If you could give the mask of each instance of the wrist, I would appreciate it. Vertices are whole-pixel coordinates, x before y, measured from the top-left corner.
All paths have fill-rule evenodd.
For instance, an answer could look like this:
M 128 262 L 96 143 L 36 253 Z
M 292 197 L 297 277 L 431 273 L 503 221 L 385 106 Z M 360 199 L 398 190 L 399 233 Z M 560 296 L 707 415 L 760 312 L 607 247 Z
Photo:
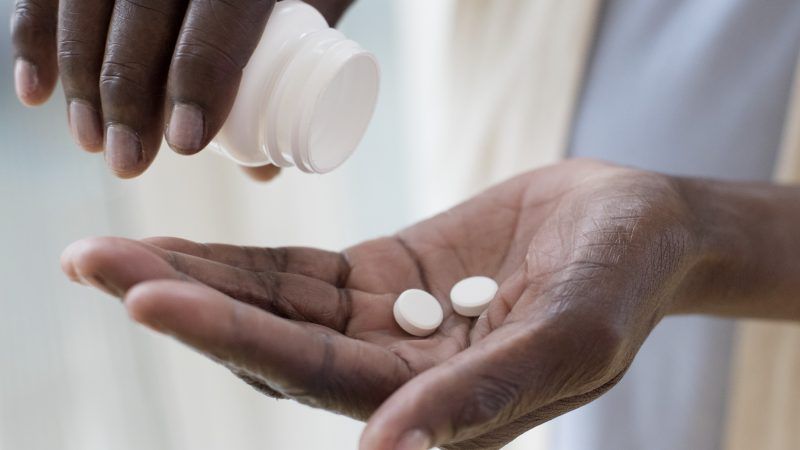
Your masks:
M 720 206 L 713 198 L 713 189 L 710 189 L 709 181 L 690 178 L 675 178 L 674 183 L 681 195 L 684 214 L 683 220 L 690 242 L 686 265 L 674 294 L 668 313 L 672 315 L 681 314 L 696 314 L 706 312 L 709 303 L 726 295 L 722 290 L 726 284 L 723 280 L 728 278 L 736 271 L 733 267 L 740 259 L 734 255 L 739 251 L 729 243 L 737 241 L 730 238 L 734 231 L 730 226 L 730 220 L 720 221 L 720 215 L 713 212 Z
M 800 203 L 798 189 L 761 184 L 738 183 L 677 177 L 676 181 L 685 203 L 688 227 L 692 242 L 691 261 L 679 285 L 669 314 L 710 314 L 735 317 L 800 318 L 795 294 L 800 291 L 800 232 Z

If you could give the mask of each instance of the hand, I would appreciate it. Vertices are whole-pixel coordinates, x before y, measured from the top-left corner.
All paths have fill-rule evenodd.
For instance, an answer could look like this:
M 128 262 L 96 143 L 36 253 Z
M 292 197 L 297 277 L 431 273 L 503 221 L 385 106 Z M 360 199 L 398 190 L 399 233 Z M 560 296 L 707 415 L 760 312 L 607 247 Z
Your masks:
M 369 421 L 361 441 L 363 449 L 426 448 L 436 445 L 452 448 L 496 448 L 536 425 L 593 400 L 618 382 L 649 332 L 670 309 L 693 258 L 692 222 L 677 182 L 665 176 L 581 160 L 553 166 L 512 179 L 451 210 L 390 237 L 367 242 L 338 253 L 305 248 L 269 249 L 200 244 L 174 238 L 156 238 L 139 242 L 118 238 L 91 238 L 71 245 L 62 256 L 63 269 L 73 279 L 121 297 L 132 319 L 174 337 L 210 356 L 269 396 L 288 398 Z M 410 288 L 424 288 L 441 301 L 445 316 L 439 331 L 420 339 L 404 333 L 393 320 L 392 306 L 399 293 Z M 473 320 L 452 313 L 447 294 L 455 282 L 470 275 L 489 275 L 502 287 L 485 314 Z
M 15 84 L 18 97 L 27 105 L 41 104 L 49 97 L 60 75 L 68 106 L 68 120 L 72 134 L 79 145 L 91 152 L 105 151 L 106 159 L 113 172 L 125 179 L 143 172 L 155 158 L 165 129 L 167 143 L 179 153 L 194 154 L 206 146 L 223 125 L 235 98 L 242 72 L 260 38 L 275 0 L 188 0 L 184 1 L 126 0 L 17 0 L 12 23 L 12 37 L 15 49 Z M 332 24 L 337 20 L 350 2 L 345 0 L 311 0 Z

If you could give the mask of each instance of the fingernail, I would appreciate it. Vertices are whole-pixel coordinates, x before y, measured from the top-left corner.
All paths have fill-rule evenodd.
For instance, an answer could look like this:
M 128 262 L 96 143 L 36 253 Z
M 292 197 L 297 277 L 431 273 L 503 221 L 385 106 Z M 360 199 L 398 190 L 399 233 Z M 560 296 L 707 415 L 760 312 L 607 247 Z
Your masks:
M 97 151 L 102 150 L 102 139 L 103 141 L 102 128 L 98 112 L 86 102 L 79 100 L 72 100 L 69 104 L 68 112 L 70 128 L 73 138 L 80 146 L 89 151 Z
M 196 152 L 200 149 L 204 136 L 204 117 L 202 111 L 197 107 L 193 105 L 179 103 L 174 106 L 172 112 L 166 135 L 167 141 L 173 148 L 182 153 Z
M 431 446 L 431 439 L 428 434 L 421 430 L 411 430 L 403 435 L 398 442 L 397 446 L 394 448 L 397 450 L 428 450 Z
M 84 280 L 78 275 L 78 273 L 73 269 L 71 267 L 69 271 L 65 270 L 65 274 L 70 281 L 79 284 L 84 284 Z
M 136 134 L 124 126 L 115 124 L 108 127 L 106 131 L 105 155 L 108 166 L 116 173 L 123 176 L 129 174 L 137 168 L 143 158 L 142 153 L 141 141 Z
M 33 97 L 35 96 L 39 88 L 39 81 L 36 67 L 28 61 L 20 58 L 16 60 L 14 73 L 15 81 L 15 87 L 16 93 L 21 102 L 27 105 L 31 105 L 34 101 Z

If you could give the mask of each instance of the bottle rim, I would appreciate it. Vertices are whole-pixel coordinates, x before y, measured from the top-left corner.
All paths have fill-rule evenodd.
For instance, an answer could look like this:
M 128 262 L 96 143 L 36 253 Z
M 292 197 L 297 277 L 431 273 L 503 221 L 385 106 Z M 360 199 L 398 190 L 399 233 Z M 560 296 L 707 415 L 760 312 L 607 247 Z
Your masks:
M 291 149 L 283 148 L 289 143 L 284 143 L 280 137 L 285 135 L 290 138 L 291 128 L 284 133 L 284 126 L 291 127 L 295 121 L 295 117 L 302 111 L 302 103 L 297 100 L 305 90 L 316 89 L 308 84 L 309 77 L 318 65 L 328 49 L 344 39 L 342 34 L 335 30 L 328 28 L 303 35 L 292 48 L 287 59 L 283 64 L 274 84 L 269 90 L 268 98 L 264 104 L 265 114 L 261 136 L 269 156 L 275 164 L 284 167 L 296 166 L 302 170 L 311 171 L 298 163 L 298 159 Z
M 318 66 L 309 77 L 308 86 L 300 103 L 303 107 L 294 124 L 292 132 L 292 151 L 298 168 L 315 173 L 326 173 L 338 167 L 350 157 L 362 139 L 374 113 L 377 101 L 380 74 L 376 57 L 353 41 L 346 40 L 330 48 L 319 61 Z

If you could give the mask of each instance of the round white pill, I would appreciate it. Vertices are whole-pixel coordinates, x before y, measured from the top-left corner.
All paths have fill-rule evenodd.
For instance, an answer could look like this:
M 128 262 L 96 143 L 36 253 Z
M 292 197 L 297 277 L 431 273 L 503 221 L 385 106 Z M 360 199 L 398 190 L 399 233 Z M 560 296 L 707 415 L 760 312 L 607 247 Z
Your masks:
M 489 304 L 495 296 L 498 290 L 498 285 L 493 279 L 483 276 L 476 276 L 464 279 L 455 284 L 451 290 L 450 295 L 453 308 L 455 312 L 463 316 L 470 317 L 475 317 L 479 316 L 488 308 Z
M 414 336 L 423 337 L 431 334 L 439 327 L 443 319 L 443 311 L 438 301 L 430 293 L 417 289 L 410 289 L 405 291 L 399 296 L 395 302 L 393 310 L 395 319 L 402 329 Z

